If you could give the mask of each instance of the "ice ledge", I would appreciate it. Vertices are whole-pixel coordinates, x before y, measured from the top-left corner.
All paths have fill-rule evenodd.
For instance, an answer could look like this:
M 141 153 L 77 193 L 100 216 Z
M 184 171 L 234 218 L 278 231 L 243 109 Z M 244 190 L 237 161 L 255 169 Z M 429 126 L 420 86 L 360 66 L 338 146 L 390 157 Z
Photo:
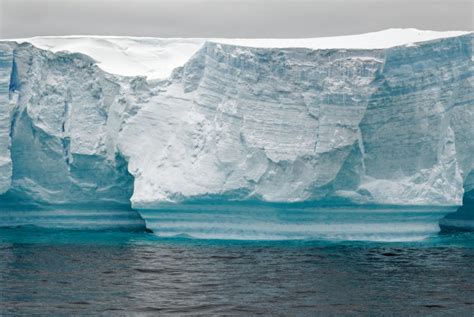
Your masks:
M 242 46 L 268 48 L 298 48 L 321 49 L 383 49 L 403 45 L 412 46 L 417 43 L 464 35 L 473 33 L 468 31 L 450 31 L 440 32 L 408 28 L 406 29 L 390 29 L 363 34 L 331 37 L 292 39 L 234 39 L 212 38 L 163 38 L 141 37 L 101 36 L 83 36 L 79 35 L 67 36 L 46 36 L 11 40 L 19 43 L 28 42 L 42 49 L 49 50 L 53 52 L 64 51 L 76 52 L 85 54 L 96 60 L 100 68 L 109 73 L 127 76 L 146 76 L 150 79 L 167 78 L 175 68 L 184 65 L 202 46 L 207 41 Z

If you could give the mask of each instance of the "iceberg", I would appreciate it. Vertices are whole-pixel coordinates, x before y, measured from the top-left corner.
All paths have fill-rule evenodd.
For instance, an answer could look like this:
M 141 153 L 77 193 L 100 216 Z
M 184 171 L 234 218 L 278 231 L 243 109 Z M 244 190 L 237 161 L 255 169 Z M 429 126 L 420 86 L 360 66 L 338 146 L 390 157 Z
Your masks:
M 127 211 L 132 227 L 139 223 L 163 234 L 176 220 L 154 225 L 156 219 L 189 203 L 194 206 L 248 202 L 270 206 L 301 204 L 333 206 L 389 206 L 443 210 L 461 205 L 464 193 L 472 191 L 474 164 L 474 103 L 472 46 L 473 32 L 438 32 L 409 29 L 392 29 L 378 32 L 344 37 L 305 39 L 171 39 L 91 36 L 43 37 L 0 41 L 0 224 L 35 222 L 34 217 L 24 220 L 17 205 L 33 205 L 37 208 L 71 210 L 70 224 L 87 205 L 108 210 L 112 205 Z M 437 221 L 445 214 L 436 212 L 429 225 L 420 229 L 423 235 L 438 231 Z M 311 216 L 314 222 L 304 239 L 327 231 Z M 358 230 L 350 220 L 348 226 L 338 226 L 340 232 Z M 193 234 L 182 225 L 182 231 L 170 230 L 177 234 Z M 218 210 L 231 213 L 235 208 L 224 207 Z M 213 212 L 199 212 L 206 217 L 213 217 Z M 191 217 L 185 206 L 182 217 Z M 305 219 L 305 211 L 294 211 Z M 110 213 L 109 222 L 114 223 L 114 213 Z M 238 225 L 240 217 L 228 223 Z

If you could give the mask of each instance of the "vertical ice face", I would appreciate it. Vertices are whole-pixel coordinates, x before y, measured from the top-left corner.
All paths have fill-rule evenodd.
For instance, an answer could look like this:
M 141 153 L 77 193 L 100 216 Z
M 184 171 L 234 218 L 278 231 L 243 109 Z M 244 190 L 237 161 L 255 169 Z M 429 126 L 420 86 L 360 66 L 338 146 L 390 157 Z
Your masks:
M 251 47 L 207 41 L 182 67 L 178 67 L 168 79 L 148 80 L 144 77 L 123 77 L 106 73 L 95 65 L 95 61 L 82 54 L 44 51 L 27 44 L 2 43 L 0 60 L 0 190 L 9 192 L 3 197 L 46 203 L 128 203 L 130 196 L 136 208 L 153 208 L 163 202 L 199 199 L 253 199 L 275 202 L 314 201 L 395 204 L 459 204 L 473 167 L 474 135 L 472 35 L 468 34 L 409 45 L 371 49 L 327 49 L 293 48 Z M 115 44 L 107 49 L 129 49 L 114 38 Z M 179 47 L 179 40 L 173 40 L 173 47 Z M 160 41 L 150 41 L 151 45 L 159 45 Z M 122 40 L 129 45 L 139 42 Z
M 318 197 L 318 189 L 332 182 L 360 135 L 358 125 L 363 116 L 368 100 L 376 88 L 371 84 L 381 64 L 379 51 L 316 51 L 305 49 L 261 49 L 211 43 L 207 43 L 182 69 L 178 69 L 167 83 L 141 107 L 137 114 L 129 120 L 120 135 L 120 149 L 129 160 L 130 171 L 135 177 L 135 191 L 132 200 L 138 208 L 161 201 L 220 194 L 243 198 L 248 195 L 270 201 L 299 201 Z
M 219 195 L 236 198 L 256 198 L 268 201 L 293 201 L 346 199 L 363 203 L 420 204 L 461 204 L 464 180 L 472 168 L 473 128 L 471 118 L 473 111 L 471 35 L 381 50 L 323 50 L 250 48 L 209 42 L 168 80 L 159 87 L 147 87 L 147 100 L 127 123 L 119 137 L 120 148 L 129 160 L 131 173 L 135 176 L 135 190 L 132 200 L 136 208 L 149 208 L 160 202 Z
M 19 82 L 21 89 L 17 90 L 11 88 L 9 93 L 7 83 L 6 94 L 18 94 L 16 104 L 12 112 L 12 128 L 6 127 L 6 136 L 11 135 L 11 157 L 13 162 L 12 184 L 7 196 L 11 200 L 58 204 L 113 203 L 127 204 L 132 190 L 132 179 L 126 169 L 126 162 L 112 149 L 108 154 L 106 146 L 106 136 L 109 109 L 120 88 L 119 84 L 115 83 L 94 65 L 91 59 L 82 55 L 72 54 L 54 54 L 36 49 L 30 45 L 20 45 L 9 55 L 14 54 L 14 72 L 10 71 Z
M 12 172 L 12 164 L 10 154 L 10 133 L 11 119 L 10 96 L 13 92 L 10 91 L 10 82 L 13 64 L 13 54 L 10 45 L 6 44 L 0 44 L 0 194 L 6 192 L 10 187 Z
M 448 214 L 444 218 L 440 220 L 440 225 L 441 229 L 450 231 L 451 230 L 467 230 L 474 231 L 474 170 L 466 177 L 464 187 L 465 190 L 463 198 L 463 205 L 458 208 L 456 212 Z
M 0 193 L 7 192 L 0 196 L 0 226 L 32 225 L 57 228 L 144 230 L 144 221 L 136 211 L 131 210 L 129 201 L 133 188 L 133 179 L 127 171 L 127 163 L 115 150 L 113 140 L 107 136 L 107 131 L 117 125 L 114 113 L 109 107 L 119 93 L 120 85 L 115 77 L 110 78 L 95 66 L 91 59 L 82 55 L 63 53 L 54 54 L 37 49 L 28 44 L 18 45 L 13 44 L 0 46 Z
M 370 100 L 364 119 L 361 123 L 362 138 L 364 143 L 366 175 L 362 187 L 371 193 L 376 201 L 398 203 L 405 202 L 427 204 L 434 202 L 445 204 L 460 204 L 462 196 L 463 176 L 466 178 L 472 168 L 474 148 L 474 126 L 472 122 L 474 99 L 472 81 L 472 57 L 471 36 L 445 39 L 432 43 L 424 43 L 411 48 L 401 47 L 388 49 L 379 81 L 379 87 Z

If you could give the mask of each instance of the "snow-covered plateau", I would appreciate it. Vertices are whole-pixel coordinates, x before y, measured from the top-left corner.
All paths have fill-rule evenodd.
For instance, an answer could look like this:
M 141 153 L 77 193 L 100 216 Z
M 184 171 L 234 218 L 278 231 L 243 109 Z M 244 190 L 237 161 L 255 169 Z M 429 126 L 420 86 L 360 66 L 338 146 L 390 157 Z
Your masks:
M 100 206 L 130 206 L 146 215 L 152 210 L 190 202 L 241 201 L 327 205 L 457 206 L 474 198 L 474 122 L 473 32 L 438 32 L 409 29 L 391 29 L 374 33 L 330 38 L 298 39 L 174 39 L 88 36 L 46 37 L 0 41 L 0 202 L 0 208 L 7 211 L 25 205 L 47 208 L 54 206 Z M 122 213 L 136 224 L 142 220 L 131 209 Z M 94 224 L 98 211 L 86 220 Z M 4 223 L 16 223 L 11 214 Z

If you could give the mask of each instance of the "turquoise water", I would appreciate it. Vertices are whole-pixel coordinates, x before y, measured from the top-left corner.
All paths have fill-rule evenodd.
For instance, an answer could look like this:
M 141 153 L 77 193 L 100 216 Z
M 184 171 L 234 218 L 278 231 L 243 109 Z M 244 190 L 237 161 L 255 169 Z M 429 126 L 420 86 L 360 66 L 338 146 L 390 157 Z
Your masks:
M 147 232 L 87 231 L 46 229 L 30 226 L 0 229 L 0 315 L 110 315 L 117 316 L 140 315 L 303 315 L 355 315 L 424 316 L 433 315 L 472 316 L 474 308 L 473 266 L 474 260 L 474 233 L 437 234 L 421 241 L 389 243 L 372 242 L 288 241 L 250 241 L 204 240 L 181 238 L 161 238 Z
M 159 210 L 139 210 L 140 214 L 146 222 L 146 227 L 161 237 L 169 237 L 182 236 L 205 239 L 261 240 L 274 241 L 282 240 L 381 241 L 387 242 L 400 241 L 419 241 L 431 237 L 436 236 L 439 231 L 439 222 L 445 215 L 455 211 L 455 207 L 405 206 L 320 206 L 309 203 L 296 203 L 284 204 L 280 203 L 230 202 L 210 204 L 197 203 L 161 205 Z
M 161 237 L 170 237 L 183 236 L 202 239 L 265 240 L 269 241 L 284 240 L 309 240 L 394 241 L 417 241 L 436 236 L 439 231 L 439 222 L 445 215 L 455 211 L 457 207 L 402 206 L 323 206 L 312 203 L 273 203 L 216 201 L 212 202 L 192 202 L 180 204 L 162 204 L 151 210 L 134 210 L 127 206 L 120 208 L 115 206 L 78 208 L 77 206 L 47 207 L 33 209 L 17 206 L 0 206 L 0 226 L 11 227 L 23 226 L 32 224 L 44 228 L 103 230 L 107 229 L 135 231 L 143 231 L 145 227 Z

